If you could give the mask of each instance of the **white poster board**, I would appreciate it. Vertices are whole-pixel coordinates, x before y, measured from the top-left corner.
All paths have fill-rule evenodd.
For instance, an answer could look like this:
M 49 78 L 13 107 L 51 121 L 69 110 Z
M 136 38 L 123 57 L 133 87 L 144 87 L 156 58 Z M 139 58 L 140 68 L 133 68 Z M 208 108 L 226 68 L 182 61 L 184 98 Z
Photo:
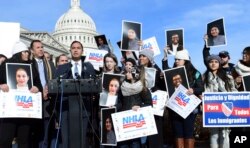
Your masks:
M 156 73 L 156 69 L 154 68 L 145 68 L 145 74 L 146 84 L 147 88 L 151 88 L 155 86 L 155 81 Z
M 161 54 L 158 44 L 156 40 L 156 38 L 154 35 L 153 37 L 143 40 L 143 45 L 142 50 L 145 49 L 151 49 L 154 53 L 154 57 Z
M 161 116 L 163 116 L 164 111 L 167 100 L 168 95 L 166 91 L 157 90 L 157 91 L 151 93 L 152 97 L 153 111 L 154 115 Z
M 24 91 L 12 90 L 12 89 L 8 92 L 0 92 L 0 118 L 36 118 L 41 119 L 42 117 L 42 99 L 41 92 L 35 94 L 28 91 Z
M 14 45 L 18 40 L 19 42 L 20 34 L 20 24 L 18 23 L 4 22 L 0 22 L 0 54 L 2 54 L 9 58 L 12 56 L 12 49 Z
M 185 87 L 180 84 L 178 88 L 176 89 L 174 93 L 170 98 L 167 104 L 167 108 L 168 107 L 174 111 L 185 119 L 201 102 L 201 100 L 197 97 L 194 95 L 190 95 L 186 94 L 187 90 Z
M 140 108 L 136 111 L 131 110 L 115 113 L 116 114 L 112 114 L 112 119 L 114 126 L 115 133 L 116 135 L 117 142 L 122 141 L 137 138 L 146 136 L 151 135 L 157 134 L 157 130 L 153 113 L 151 105 L 147 107 Z
M 90 62 L 93 66 L 95 70 L 99 71 L 99 68 L 102 67 L 103 67 L 103 60 L 104 56 L 108 53 L 108 51 L 102 50 L 90 49 L 92 50 L 87 50 L 85 53 L 86 57 L 85 61 L 88 62 Z

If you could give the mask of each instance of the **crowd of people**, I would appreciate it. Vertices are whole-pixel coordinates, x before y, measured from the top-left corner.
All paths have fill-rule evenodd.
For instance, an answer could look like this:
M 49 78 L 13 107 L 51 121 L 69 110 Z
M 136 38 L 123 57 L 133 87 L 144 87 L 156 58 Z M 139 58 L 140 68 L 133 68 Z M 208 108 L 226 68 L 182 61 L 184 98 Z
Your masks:
M 29 89 L 24 83 L 23 86 L 33 93 L 42 92 L 42 98 L 43 112 L 42 119 L 14 118 L 4 118 L 0 119 L 0 148 L 10 148 L 15 137 L 19 148 L 44 148 L 51 147 L 56 148 L 60 147 L 69 148 L 69 107 L 68 96 L 63 96 L 61 105 L 62 110 L 57 109 L 60 104 L 55 101 L 55 96 L 50 96 L 48 89 L 48 82 L 59 77 L 63 79 L 90 79 L 97 75 L 108 74 L 119 74 L 124 75 L 125 79 L 121 82 L 117 79 L 111 79 L 111 83 L 108 86 L 109 95 L 113 95 L 117 96 L 117 102 L 111 106 L 116 107 L 117 112 L 129 110 L 137 110 L 141 107 L 148 106 L 152 106 L 152 97 L 151 93 L 160 90 L 166 91 L 166 86 L 163 75 L 163 70 L 184 66 L 187 73 L 188 81 L 190 88 L 186 91 L 189 95 L 193 94 L 202 100 L 202 92 L 225 92 L 244 91 L 242 81 L 242 76 L 250 75 L 250 47 L 243 48 L 242 59 L 236 64 L 229 63 L 230 59 L 230 54 L 226 51 L 222 51 L 217 54 L 210 54 L 210 48 L 204 46 L 203 53 L 204 62 L 207 71 L 203 74 L 196 69 L 192 63 L 191 58 L 187 49 L 180 45 L 173 50 L 170 46 L 166 46 L 163 51 L 164 55 L 162 62 L 162 70 L 154 61 L 153 52 L 150 48 L 139 51 L 138 61 L 132 58 L 124 58 L 120 67 L 115 53 L 110 52 L 103 57 L 103 68 L 99 70 L 95 70 L 92 64 L 86 61 L 83 55 L 84 49 L 84 45 L 78 41 L 73 41 L 70 47 L 71 58 L 64 54 L 57 57 L 54 65 L 50 55 L 44 51 L 42 42 L 39 40 L 33 40 L 29 48 L 23 42 L 17 42 L 13 49 L 13 56 L 8 59 L 3 55 L 0 55 L 0 90 L 4 92 L 9 92 L 9 87 L 6 80 L 6 63 L 23 63 L 31 65 L 33 78 L 32 77 L 33 86 Z M 165 108 L 168 120 L 160 116 L 154 116 L 158 134 L 129 140 L 120 142 L 117 142 L 117 147 L 126 148 L 161 148 L 165 145 L 180 148 L 193 148 L 195 143 L 194 134 L 195 119 L 200 110 L 197 108 L 185 119 L 170 109 Z M 102 107 L 99 106 L 99 94 L 81 95 L 84 106 L 82 109 L 82 142 L 84 147 L 110 147 L 108 146 L 101 146 L 102 142 L 116 143 L 110 115 L 105 120 L 106 133 L 107 137 L 100 141 L 100 118 L 99 114 Z M 234 132 L 234 129 L 226 128 L 209 128 L 210 134 L 210 147 L 215 148 L 226 148 L 230 146 L 230 132 Z M 154 68 L 156 71 L 154 87 L 148 89 L 145 74 L 145 68 Z M 32 78 L 30 78 L 23 69 L 19 69 L 16 73 L 16 78 L 18 82 L 17 87 L 21 87 L 21 76 L 27 81 Z M 169 49 L 175 51 L 175 61 L 173 67 L 169 67 L 168 60 Z M 178 86 L 182 81 L 178 74 L 173 79 L 174 84 L 169 84 Z M 165 128 L 170 128 L 171 134 L 165 133 Z M 174 140 L 166 144 L 165 139 L 173 139 L 174 136 Z M 179 35 L 173 35 L 172 40 L 177 39 Z M 59 129 L 60 136 L 55 136 Z M 137 47 L 141 46 L 136 40 Z M 241 131 L 248 131 L 245 128 Z M 90 137 L 93 136 L 95 140 Z

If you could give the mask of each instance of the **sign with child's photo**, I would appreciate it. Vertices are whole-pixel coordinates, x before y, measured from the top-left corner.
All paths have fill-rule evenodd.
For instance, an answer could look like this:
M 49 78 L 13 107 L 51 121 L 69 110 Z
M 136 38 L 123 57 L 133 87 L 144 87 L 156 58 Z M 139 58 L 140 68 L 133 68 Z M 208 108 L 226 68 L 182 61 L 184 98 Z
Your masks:
M 113 106 L 117 104 L 117 94 L 120 89 L 121 84 L 122 82 L 125 78 L 125 76 L 121 74 L 114 74 L 104 73 L 102 77 L 103 90 L 100 94 L 99 104 L 100 106 L 104 106 L 108 107 L 109 106 Z
M 32 73 L 31 64 L 27 64 L 13 63 L 6 63 L 6 68 L 7 84 L 10 88 L 11 89 L 26 90 L 28 91 L 33 85 L 33 78 Z
M 112 120 L 111 115 L 112 114 L 116 112 L 116 108 L 102 108 L 101 111 L 101 145 L 116 146 L 117 143 Z

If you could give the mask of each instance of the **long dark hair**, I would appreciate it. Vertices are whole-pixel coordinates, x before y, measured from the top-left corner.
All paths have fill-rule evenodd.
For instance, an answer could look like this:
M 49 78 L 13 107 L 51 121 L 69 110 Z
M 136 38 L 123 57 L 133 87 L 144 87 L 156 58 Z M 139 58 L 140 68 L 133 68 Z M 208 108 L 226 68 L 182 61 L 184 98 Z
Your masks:
M 219 78 L 225 82 L 225 88 L 227 91 L 231 91 L 231 88 L 229 82 L 230 80 L 228 76 L 227 75 L 226 71 L 224 70 L 223 69 L 221 64 L 219 64 L 219 69 L 218 69 L 216 74 Z M 204 80 L 205 84 L 209 84 L 208 76 L 209 72 L 213 72 L 212 71 L 208 65 L 206 72 L 204 74 Z
M 30 63 L 30 59 L 27 60 L 29 61 L 26 61 L 22 60 L 22 52 L 19 52 L 15 54 L 7 61 L 10 61 L 14 63 Z M 25 52 L 26 52 L 26 51 L 25 50 Z M 30 56 L 30 53 L 29 54 Z

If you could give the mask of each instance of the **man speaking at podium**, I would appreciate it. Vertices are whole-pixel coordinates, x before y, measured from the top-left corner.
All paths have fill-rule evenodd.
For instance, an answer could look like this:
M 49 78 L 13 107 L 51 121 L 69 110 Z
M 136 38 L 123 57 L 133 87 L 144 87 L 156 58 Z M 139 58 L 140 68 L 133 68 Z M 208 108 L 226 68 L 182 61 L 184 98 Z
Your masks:
M 83 45 L 78 41 L 74 41 L 71 43 L 70 50 L 72 58 L 71 62 L 59 66 L 56 72 L 56 76 L 59 78 L 65 79 L 87 79 L 91 78 L 95 76 L 95 71 L 92 64 L 88 62 L 84 62 L 85 58 L 85 57 L 82 56 L 83 52 Z M 72 141 L 68 141 L 73 137 L 69 137 L 69 136 L 73 136 L 75 135 L 70 135 L 70 128 L 71 128 L 68 122 L 69 122 L 70 118 L 69 105 L 69 100 L 64 98 L 62 102 L 62 113 L 61 126 L 62 144 L 64 148 L 72 147 Z M 88 119 L 90 115 L 91 111 L 91 95 L 82 95 L 81 98 L 83 102 L 82 107 L 82 132 L 83 130 L 82 137 L 82 147 L 86 147 L 86 134 L 88 122 L 89 121 Z M 80 128 L 76 130 L 80 131 Z M 79 91 L 81 90 L 77 90 L 75 91 Z M 74 127 L 72 128 L 76 128 L 78 127 Z M 79 121 L 74 121 L 77 122 Z

